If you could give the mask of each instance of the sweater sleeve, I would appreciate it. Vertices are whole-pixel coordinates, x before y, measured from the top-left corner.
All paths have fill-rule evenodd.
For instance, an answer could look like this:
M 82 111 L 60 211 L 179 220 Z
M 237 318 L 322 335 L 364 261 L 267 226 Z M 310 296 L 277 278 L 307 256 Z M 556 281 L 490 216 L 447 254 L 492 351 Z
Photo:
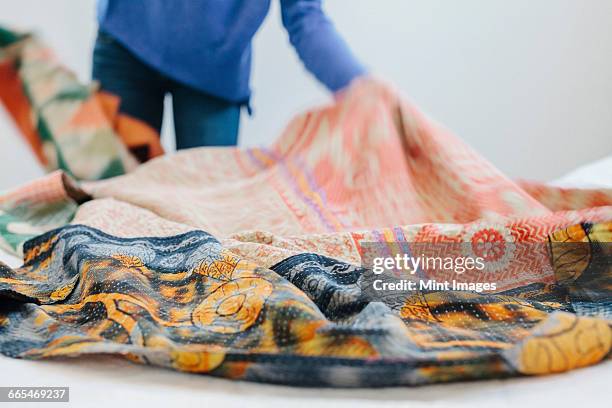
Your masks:
M 307 69 L 322 83 L 333 92 L 340 90 L 350 83 L 354 78 L 364 74 L 366 70 L 357 59 L 336 30 L 332 23 L 324 13 L 321 6 L 321 0 L 280 0 L 283 24 L 289 35 L 289 39 Z

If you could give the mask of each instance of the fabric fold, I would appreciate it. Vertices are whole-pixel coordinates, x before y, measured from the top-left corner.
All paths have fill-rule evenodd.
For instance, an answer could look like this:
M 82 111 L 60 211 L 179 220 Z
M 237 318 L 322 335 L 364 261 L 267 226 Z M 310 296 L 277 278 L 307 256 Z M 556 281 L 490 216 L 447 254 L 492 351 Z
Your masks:
M 610 312 L 612 198 L 607 190 L 565 190 L 512 181 L 450 132 L 432 121 L 389 86 L 374 79 L 359 80 L 332 104 L 310 110 L 294 118 L 271 148 L 201 148 L 157 158 L 122 176 L 70 186 L 60 172 L 3 200 L 6 215 L 23 206 L 23 215 L 37 207 L 36 216 L 25 216 L 17 228 L 12 217 L 1 232 L 13 250 L 23 244 L 25 264 L 19 269 L 0 268 L 0 352 L 11 357 L 36 359 L 104 353 L 120 355 L 135 362 L 235 379 L 309 386 L 377 387 L 554 373 L 594 364 L 609 358 L 611 345 Z M 387 255 L 402 250 L 486 258 L 488 270 L 461 272 L 461 281 L 468 289 L 427 288 L 378 294 L 372 292 L 372 267 L 366 262 L 372 247 Z M 436 269 L 418 271 L 418 279 L 440 280 L 448 277 Z M 496 282 L 496 289 L 469 289 L 482 282 Z M 39 227 L 23 234 L 29 222 Z

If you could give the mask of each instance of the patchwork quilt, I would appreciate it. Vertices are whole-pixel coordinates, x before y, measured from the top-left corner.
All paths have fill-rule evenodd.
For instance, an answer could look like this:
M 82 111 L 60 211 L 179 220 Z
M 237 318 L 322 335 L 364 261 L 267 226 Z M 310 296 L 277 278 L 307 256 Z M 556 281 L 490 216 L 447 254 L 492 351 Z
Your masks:
M 141 161 L 163 154 L 158 133 L 141 121 L 119 112 L 119 99 L 115 96 L 98 90 L 97 84 L 82 85 L 73 73 L 56 60 L 51 50 L 34 35 L 15 32 L 0 26 L 0 101 L 13 119 L 38 160 L 48 170 L 61 169 L 75 178 L 91 180 L 116 176 L 133 169 Z
M 372 78 L 357 81 L 332 104 L 315 108 L 297 116 L 269 148 L 200 148 L 159 157 L 120 177 L 77 184 L 60 171 L 7 194 L 0 200 L 3 246 L 24 256 L 23 267 L 0 269 L 0 352 L 11 357 L 33 359 L 115 354 L 139 363 L 228 378 L 306 386 L 378 387 L 556 373 L 608 360 L 612 344 L 610 321 L 612 278 L 612 190 L 559 189 L 529 182 L 514 183 L 450 132 L 429 119 L 391 87 Z M 487 291 L 418 289 L 379 294 L 371 292 L 372 271 L 366 261 L 368 248 L 395 253 L 399 247 L 414 251 L 417 245 L 456 250 L 485 259 L 490 268 L 461 274 L 462 283 L 496 282 L 496 289 Z M 442 279 L 438 270 L 420 270 L 419 279 Z

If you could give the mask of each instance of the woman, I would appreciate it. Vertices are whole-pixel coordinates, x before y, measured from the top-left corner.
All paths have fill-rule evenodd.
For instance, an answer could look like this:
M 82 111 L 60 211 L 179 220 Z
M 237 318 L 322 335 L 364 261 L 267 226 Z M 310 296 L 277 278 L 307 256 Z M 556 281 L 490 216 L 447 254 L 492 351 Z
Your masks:
M 248 106 L 250 94 L 249 81 L 251 65 L 251 41 L 269 11 L 270 0 L 98 0 L 99 31 L 93 54 L 93 77 L 100 82 L 102 88 L 121 97 L 121 111 L 145 122 L 159 132 L 162 121 L 164 96 L 168 93 L 172 95 L 177 149 L 200 146 L 223 145 L 236 145 L 241 107 Z M 351 52 L 322 10 L 320 0 L 280 0 L 283 24 L 288 32 L 290 40 L 307 69 L 332 92 L 337 91 L 366 71 Z

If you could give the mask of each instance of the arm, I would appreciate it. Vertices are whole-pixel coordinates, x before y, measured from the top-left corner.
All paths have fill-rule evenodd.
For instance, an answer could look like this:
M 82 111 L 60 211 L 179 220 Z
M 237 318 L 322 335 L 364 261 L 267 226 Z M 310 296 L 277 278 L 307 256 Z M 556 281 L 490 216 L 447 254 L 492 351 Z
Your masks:
M 288 32 L 290 41 L 307 69 L 332 92 L 336 92 L 346 86 L 356 77 L 364 74 L 366 70 L 352 53 L 331 22 L 324 13 L 321 7 L 321 0 L 281 0 L 282 20 L 284 26 Z

